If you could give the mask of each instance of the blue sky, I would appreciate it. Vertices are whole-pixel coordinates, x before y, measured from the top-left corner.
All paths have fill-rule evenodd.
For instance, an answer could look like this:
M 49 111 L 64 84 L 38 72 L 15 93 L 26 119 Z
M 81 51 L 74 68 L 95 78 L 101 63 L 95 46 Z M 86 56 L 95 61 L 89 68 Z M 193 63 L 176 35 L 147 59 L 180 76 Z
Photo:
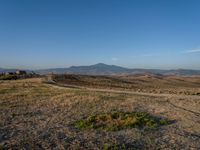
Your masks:
M 22 68 L 35 69 L 57 67 L 67 67 L 73 65 L 89 65 L 101 62 L 103 63 L 112 64 L 133 68 L 149 68 L 172 69 L 180 68 L 195 69 L 200 69 L 200 0 L 0 0 L 0 67 L 13 68 Z

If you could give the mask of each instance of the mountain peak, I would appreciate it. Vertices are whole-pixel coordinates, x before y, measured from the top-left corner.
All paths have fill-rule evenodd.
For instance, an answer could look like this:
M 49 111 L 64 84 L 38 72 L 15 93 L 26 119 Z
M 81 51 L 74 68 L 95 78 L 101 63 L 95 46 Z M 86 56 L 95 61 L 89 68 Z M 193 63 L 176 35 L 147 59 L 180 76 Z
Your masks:
M 200 70 L 195 70 L 179 69 L 172 70 L 146 69 L 131 69 L 122 67 L 115 65 L 109 65 L 102 63 L 98 63 L 93 65 L 87 66 L 74 66 L 67 68 L 55 68 L 43 70 L 35 71 L 42 74 L 54 72 L 55 73 L 62 74 L 66 73 L 75 74 L 80 74 L 97 75 L 101 75 L 126 74 L 150 74 L 148 73 L 154 74 L 171 75 L 171 74 L 180 75 L 200 75 Z M 0 71 L 1 73 L 1 69 Z
M 109 66 L 106 64 L 102 63 L 98 63 L 93 66 Z

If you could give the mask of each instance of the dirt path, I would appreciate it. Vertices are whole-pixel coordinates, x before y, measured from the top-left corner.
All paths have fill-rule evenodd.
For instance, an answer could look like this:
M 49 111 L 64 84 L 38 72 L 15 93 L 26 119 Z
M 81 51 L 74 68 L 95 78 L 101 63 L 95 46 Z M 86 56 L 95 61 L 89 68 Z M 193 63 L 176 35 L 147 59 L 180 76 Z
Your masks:
M 195 111 L 187 109 L 176 104 L 169 99 L 173 99 L 176 98 L 180 99 L 184 98 L 185 99 L 191 99 L 189 100 L 195 99 L 199 99 L 200 101 L 200 96 L 194 95 L 179 95 L 173 94 L 155 93 L 149 93 L 141 92 L 129 91 L 123 90 L 107 89 L 91 88 L 80 86 L 64 84 L 59 84 L 55 82 L 49 82 L 48 84 L 56 88 L 62 88 L 67 89 L 65 88 L 72 89 L 81 89 L 89 91 L 100 92 L 111 93 L 126 94 L 135 95 L 146 96 L 161 97 L 165 97 L 168 99 L 164 101 L 176 109 L 181 110 L 188 113 L 192 114 L 198 117 L 200 116 L 200 112 Z
M 130 91 L 124 90 L 108 89 L 91 88 L 82 86 L 72 85 L 65 84 L 61 84 L 54 82 L 45 82 L 55 87 L 66 88 L 81 89 L 90 91 L 101 92 L 112 93 L 127 94 L 138 95 L 147 96 L 164 97 L 169 97 L 184 98 L 182 97 L 187 98 L 199 98 L 200 100 L 200 96 L 196 95 L 180 95 L 174 94 L 158 93 L 154 93 L 140 92 Z

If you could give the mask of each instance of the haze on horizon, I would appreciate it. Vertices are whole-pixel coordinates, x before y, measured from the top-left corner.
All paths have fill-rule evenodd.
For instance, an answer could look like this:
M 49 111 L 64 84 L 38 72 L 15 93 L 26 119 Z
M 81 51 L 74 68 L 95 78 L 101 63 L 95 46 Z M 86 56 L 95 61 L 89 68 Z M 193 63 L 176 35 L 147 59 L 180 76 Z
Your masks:
M 92 65 L 100 62 L 107 64 L 117 65 L 130 68 L 175 69 L 181 68 L 188 69 L 200 69 L 200 18 L 200 1 L 196 0 L 184 0 L 180 1 L 168 0 L 125 0 L 127 1 L 119 0 L 61 0 L 57 1 L 53 0 L 2 0 L 0 3 L 0 67 L 7 68 L 37 69 L 48 68 L 58 68 L 79 65 Z

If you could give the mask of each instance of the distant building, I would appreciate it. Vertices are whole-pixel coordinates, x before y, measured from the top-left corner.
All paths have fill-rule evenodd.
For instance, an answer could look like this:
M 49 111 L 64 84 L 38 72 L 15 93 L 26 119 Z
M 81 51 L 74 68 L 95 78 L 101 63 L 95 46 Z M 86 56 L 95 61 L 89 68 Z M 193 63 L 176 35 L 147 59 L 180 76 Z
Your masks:
M 27 74 L 26 71 L 21 70 L 17 70 L 15 73 L 18 75 L 26 75 Z

